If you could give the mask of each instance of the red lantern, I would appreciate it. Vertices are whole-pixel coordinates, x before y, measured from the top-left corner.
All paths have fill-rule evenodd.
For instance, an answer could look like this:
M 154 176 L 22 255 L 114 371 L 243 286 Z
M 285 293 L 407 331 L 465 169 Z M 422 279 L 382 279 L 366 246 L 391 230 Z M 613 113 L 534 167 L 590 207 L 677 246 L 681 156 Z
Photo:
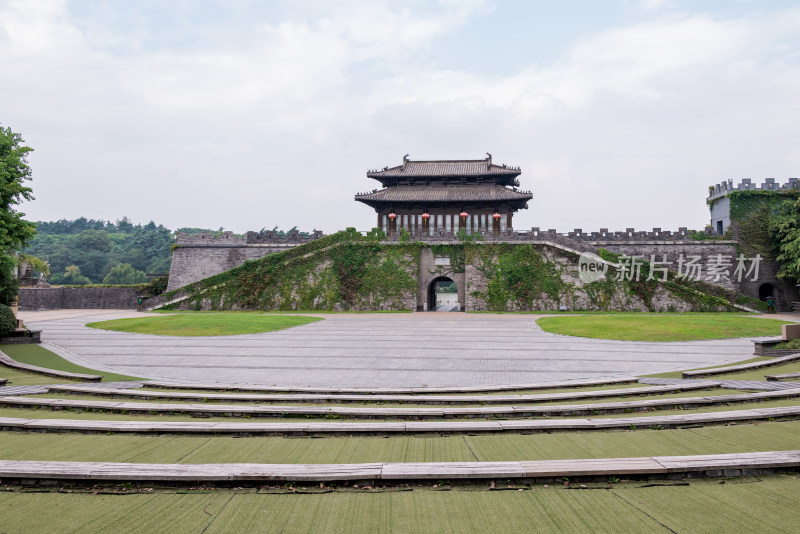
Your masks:
M 464 218 L 468 217 L 468 213 L 467 213 L 464 211 L 463 210 L 460 214 L 460 217 Z
M 502 216 L 498 213 L 494 213 L 492 217 L 496 220 L 499 220 L 501 217 Z
M 393 212 L 389 214 L 388 213 L 388 218 L 392 220 L 396 219 L 397 215 Z
M 430 218 L 430 214 L 429 214 L 426 212 L 421 215 L 422 219 L 426 220 Z

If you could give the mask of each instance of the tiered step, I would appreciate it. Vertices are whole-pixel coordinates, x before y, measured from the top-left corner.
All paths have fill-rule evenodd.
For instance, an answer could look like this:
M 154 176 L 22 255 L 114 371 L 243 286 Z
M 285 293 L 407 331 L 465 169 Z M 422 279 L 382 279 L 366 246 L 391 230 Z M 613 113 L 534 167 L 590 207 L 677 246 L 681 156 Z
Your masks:
M 40 431 L 165 434 L 273 435 L 383 435 L 413 433 L 458 434 L 513 432 L 528 432 L 628 430 L 676 428 L 729 423 L 800 419 L 800 406 L 780 407 L 678 415 L 585 419 L 560 419 L 500 421 L 447 421 L 359 422 L 263 423 L 125 421 L 100 421 L 96 420 L 0 418 L 0 428 L 4 429 Z
M 800 467 L 800 450 L 689 456 L 658 456 L 652 457 L 500 462 L 439 462 L 405 463 L 319 464 L 163 464 L 88 462 L 0 461 L 0 476 L 4 480 L 25 480 L 27 484 L 60 481 L 88 483 L 107 482 L 147 482 L 196 485 L 200 483 L 254 484 L 274 482 L 290 482 L 321 483 L 339 481 L 363 481 L 369 485 L 377 482 L 393 484 L 411 481 L 449 479 L 468 481 L 499 479 L 529 482 L 567 478 L 580 479 L 612 476 L 664 478 L 749 476 L 783 470 L 793 470 Z
M 800 302 L 792 302 L 792 311 L 795 312 L 800 312 Z
M 491 392 L 596 387 L 603 386 L 629 384 L 637 382 L 637 377 L 626 376 L 617 378 L 595 379 L 585 379 L 527 384 L 484 386 L 443 387 L 343 388 L 261 386 L 246 384 L 230 384 L 178 382 L 153 380 L 145 382 L 148 388 L 182 389 L 191 389 L 213 391 L 235 391 L 261 393 L 303 393 L 341 395 L 347 394 L 366 395 L 374 399 L 374 395 L 389 395 L 412 394 L 418 395 L 429 394 L 433 395 L 451 393 L 487 393 Z
M 245 394 L 223 393 L 154 391 L 104 387 L 100 385 L 60 385 L 48 386 L 49 391 L 57 393 L 87 394 L 111 397 L 124 397 L 151 400 L 193 400 L 205 402 L 234 402 L 347 403 L 369 403 L 388 402 L 402 404 L 506 404 L 634 396 L 651 395 L 718 388 L 720 383 L 712 381 L 697 380 L 682 382 L 678 384 L 603 390 L 577 389 L 572 391 L 552 393 L 504 395 L 463 395 L 355 394 Z M 150 383 L 142 384 L 149 387 Z
M 103 377 L 100 375 L 92 375 L 62 371 L 31 365 L 16 361 L 1 351 L 0 352 L 0 364 L 12 368 L 33 373 L 60 378 L 97 382 L 101 381 Z
M 335 407 L 287 405 L 193 404 L 103 401 L 17 397 L 0 397 L 0 406 L 23 408 L 50 408 L 56 410 L 67 409 L 85 411 L 161 415 L 187 414 L 196 417 L 222 416 L 227 417 L 288 417 L 307 416 L 326 417 L 333 416 L 357 419 L 401 419 L 420 420 L 450 418 L 486 418 L 490 417 L 517 418 L 592 415 L 638 412 L 665 409 L 683 409 L 796 398 L 800 397 L 800 387 L 786 390 L 713 396 L 664 398 L 576 405 L 506 405 L 452 408 L 404 407 Z

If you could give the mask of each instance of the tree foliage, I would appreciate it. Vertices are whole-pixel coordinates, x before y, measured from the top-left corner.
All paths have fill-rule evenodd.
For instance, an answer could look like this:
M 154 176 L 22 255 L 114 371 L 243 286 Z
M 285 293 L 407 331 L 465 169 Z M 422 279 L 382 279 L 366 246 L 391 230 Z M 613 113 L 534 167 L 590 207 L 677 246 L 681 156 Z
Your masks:
M 52 274 L 48 280 L 53 284 L 72 283 L 64 279 L 67 266 L 74 265 L 80 268 L 81 274 L 93 283 L 103 283 L 107 275 L 119 264 L 129 264 L 135 271 L 165 273 L 169 271 L 171 248 L 174 238 L 170 230 L 151 221 L 145 225 L 134 225 L 125 217 L 115 222 L 82 218 L 37 223 L 39 232 L 26 251 L 48 261 Z
M 103 284 L 120 285 L 140 284 L 147 282 L 147 278 L 146 273 L 135 269 L 128 263 L 121 263 L 113 267 L 109 273 L 103 280 Z
M 776 258 L 780 265 L 777 277 L 800 282 L 800 197 L 798 199 L 784 202 L 770 220 L 769 229 L 778 252 Z
M 9 307 L 3 304 L 0 304 L 0 337 L 13 333 L 17 326 L 17 322 L 13 312 Z
M 90 279 L 82 275 L 79 267 L 75 265 L 71 265 L 66 267 L 65 271 L 61 278 L 61 283 L 67 285 L 85 285 L 93 283 Z
M 27 162 L 27 155 L 33 149 L 23 145 L 24 141 L 20 135 L 9 128 L 0 126 L 0 302 L 8 304 L 12 301 L 17 289 L 17 282 L 14 270 L 16 264 L 11 255 L 24 246 L 36 234 L 36 225 L 23 219 L 24 214 L 15 208 L 22 202 L 33 199 L 31 188 L 26 186 L 25 182 L 31 180 L 31 170 Z

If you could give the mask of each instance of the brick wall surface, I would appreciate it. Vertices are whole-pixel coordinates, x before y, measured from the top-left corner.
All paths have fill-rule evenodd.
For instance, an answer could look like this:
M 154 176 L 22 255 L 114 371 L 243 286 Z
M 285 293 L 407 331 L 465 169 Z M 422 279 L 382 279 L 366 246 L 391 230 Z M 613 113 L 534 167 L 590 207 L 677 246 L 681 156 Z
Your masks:
M 130 288 L 66 288 L 53 287 L 49 288 L 19 288 L 19 308 L 28 311 L 38 310 L 69 309 L 136 309 L 139 294 L 136 289 Z

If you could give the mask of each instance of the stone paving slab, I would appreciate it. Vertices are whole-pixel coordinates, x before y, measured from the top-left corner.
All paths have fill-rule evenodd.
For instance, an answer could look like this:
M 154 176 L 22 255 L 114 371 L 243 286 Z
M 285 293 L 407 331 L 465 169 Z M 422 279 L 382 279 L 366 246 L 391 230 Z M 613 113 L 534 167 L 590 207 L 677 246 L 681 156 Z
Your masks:
M 753 342 L 749 339 L 656 343 L 595 340 L 544 333 L 535 322 L 537 315 L 504 315 L 455 313 L 371 314 L 322 314 L 323 321 L 270 333 L 217 337 L 168 337 L 97 330 L 84 327 L 87 322 L 144 314 L 123 310 L 100 311 L 90 310 L 83 314 L 23 313 L 26 323 L 41 331 L 45 345 L 71 361 L 90 368 L 146 378 L 188 382 L 244 383 L 272 386 L 390 388 L 464 387 L 527 384 L 554 381 L 624 377 L 727 364 L 749 358 Z

